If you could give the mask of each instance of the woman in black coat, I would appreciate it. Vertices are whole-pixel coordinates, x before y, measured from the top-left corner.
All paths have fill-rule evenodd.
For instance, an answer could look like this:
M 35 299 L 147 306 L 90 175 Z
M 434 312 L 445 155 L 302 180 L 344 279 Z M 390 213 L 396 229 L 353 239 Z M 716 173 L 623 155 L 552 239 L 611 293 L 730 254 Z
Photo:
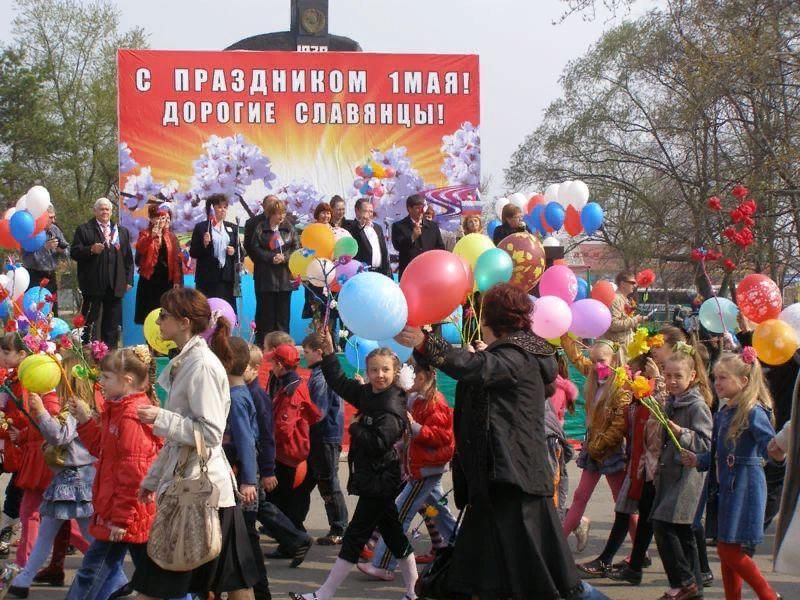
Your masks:
M 508 236 L 514 233 L 528 232 L 527 226 L 523 220 L 523 213 L 522 209 L 515 205 L 509 203 L 503 207 L 502 213 L 502 224 L 496 227 L 492 235 L 493 244 L 497 245 Z
M 456 454 L 453 461 L 453 478 L 456 504 L 460 508 L 467 507 L 456 541 L 446 585 L 455 598 L 571 599 L 581 597 L 584 592 L 553 501 L 553 474 L 548 464 L 544 423 L 545 419 L 546 387 L 555 381 L 557 370 L 553 347 L 544 340 L 530 333 L 530 301 L 523 291 L 508 284 L 494 286 L 484 295 L 481 332 L 487 345 L 476 352 L 450 346 L 435 334 L 423 334 L 419 329 L 407 327 L 396 339 L 404 345 L 415 346 L 417 354 L 457 381 L 454 424 L 456 439 Z
M 239 241 L 238 228 L 236 224 L 224 220 L 227 215 L 229 201 L 224 194 L 213 194 L 206 199 L 206 214 L 210 217 L 194 226 L 190 246 L 190 256 L 196 259 L 195 276 L 195 288 L 209 298 L 220 298 L 228 302 L 236 312 L 236 302 L 234 290 L 237 273 L 243 259 L 242 247 Z

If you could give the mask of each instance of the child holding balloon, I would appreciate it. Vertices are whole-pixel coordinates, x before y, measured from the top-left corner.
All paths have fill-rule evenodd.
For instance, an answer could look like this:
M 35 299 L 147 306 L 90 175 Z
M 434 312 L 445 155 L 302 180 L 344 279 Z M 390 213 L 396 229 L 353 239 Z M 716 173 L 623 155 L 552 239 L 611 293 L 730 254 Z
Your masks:
M 397 384 L 401 362 L 389 348 L 377 348 L 367 356 L 367 383 L 362 384 L 345 376 L 337 359 L 330 333 L 325 331 L 322 370 L 329 387 L 359 410 L 359 414 L 349 427 L 351 443 L 348 459 L 350 471 L 348 493 L 360 496 L 353 516 L 345 532 L 341 550 L 325 582 L 316 592 L 303 594 L 290 593 L 291 600 L 330 600 L 338 588 L 358 562 L 360 552 L 377 525 L 391 553 L 397 558 L 406 588 L 406 598 L 413 599 L 417 597 L 414 591 L 417 573 L 413 549 L 404 532 L 395 503 L 396 494 L 401 482 L 400 460 L 394 447 L 409 428 L 407 414 L 407 395 Z
M 616 501 L 625 478 L 625 458 L 622 448 L 625 431 L 625 409 L 630 402 L 630 392 L 616 381 L 615 369 L 623 365 L 621 353 L 617 345 L 607 340 L 599 340 L 591 347 L 589 358 L 582 355 L 572 337 L 565 335 L 560 339 L 568 358 L 585 377 L 584 396 L 586 404 L 587 424 L 586 438 L 576 462 L 579 467 L 583 469 L 579 483 L 574 493 L 572 503 L 565 516 L 562 527 L 565 537 L 574 532 L 577 539 L 577 551 L 581 553 L 587 544 L 590 522 L 582 516 L 601 475 L 604 475 Z M 628 528 L 632 539 L 635 534 L 637 519 L 633 517 Z

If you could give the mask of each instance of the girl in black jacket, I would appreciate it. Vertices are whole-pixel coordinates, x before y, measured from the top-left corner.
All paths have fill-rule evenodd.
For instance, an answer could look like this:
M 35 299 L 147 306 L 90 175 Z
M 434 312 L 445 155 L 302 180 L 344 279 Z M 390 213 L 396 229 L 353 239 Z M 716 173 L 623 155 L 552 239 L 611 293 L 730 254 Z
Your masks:
M 398 358 L 389 348 L 380 348 L 372 351 L 366 358 L 368 383 L 363 384 L 345 376 L 336 357 L 330 333 L 326 331 L 321 368 L 324 376 L 331 389 L 359 410 L 358 415 L 349 428 L 350 437 L 348 493 L 359 496 L 353 516 L 344 534 L 341 551 L 325 582 L 316 592 L 305 594 L 289 593 L 292 600 L 329 600 L 358 561 L 360 551 L 374 530 L 378 529 L 392 554 L 397 558 L 406 588 L 406 599 L 416 599 L 414 589 L 417 578 L 416 564 L 412 547 L 403 530 L 395 503 L 395 498 L 401 483 L 400 458 L 394 447 L 408 428 L 406 412 L 407 402 L 406 394 L 396 384 L 401 365 Z

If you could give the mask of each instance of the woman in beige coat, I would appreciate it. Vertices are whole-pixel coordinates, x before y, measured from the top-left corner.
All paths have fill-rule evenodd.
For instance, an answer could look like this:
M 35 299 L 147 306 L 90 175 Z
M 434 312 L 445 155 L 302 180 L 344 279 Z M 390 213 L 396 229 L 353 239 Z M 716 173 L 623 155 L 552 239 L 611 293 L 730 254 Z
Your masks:
M 612 320 L 609 330 L 601 337 L 619 344 L 621 348 L 625 349 L 631 340 L 636 329 L 646 317 L 634 314 L 635 304 L 630 298 L 636 289 L 636 279 L 634 274 L 626 272 L 617 273 L 615 280 L 617 287 L 617 293 L 610 307 Z
M 204 597 L 211 591 L 218 597 L 226 591 L 230 600 L 252 598 L 251 587 L 258 578 L 241 509 L 237 505 L 234 491 L 235 479 L 222 448 L 222 441 L 230 405 L 230 395 L 227 375 L 218 357 L 231 353 L 228 343 L 230 324 L 223 318 L 218 318 L 210 342 L 214 353 L 200 334 L 208 328 L 212 317 L 206 297 L 193 288 L 171 289 L 162 296 L 159 322 L 162 338 L 176 342 L 180 353 L 168 364 L 158 381 L 169 393 L 166 409 L 155 406 L 139 407 L 139 419 L 145 423 L 152 423 L 154 433 L 165 438 L 165 444 L 142 483 L 140 499 L 146 502 L 155 500 L 172 483 L 181 450 L 187 446 L 194 448 L 194 425 L 198 424 L 211 455 L 207 463 L 208 475 L 219 491 L 219 513 L 223 549 L 218 557 L 191 571 L 177 572 L 163 570 L 148 557 L 136 570 L 132 583 L 140 598 L 175 598 L 191 593 Z M 192 451 L 184 473 L 187 480 L 200 475 L 196 452 Z

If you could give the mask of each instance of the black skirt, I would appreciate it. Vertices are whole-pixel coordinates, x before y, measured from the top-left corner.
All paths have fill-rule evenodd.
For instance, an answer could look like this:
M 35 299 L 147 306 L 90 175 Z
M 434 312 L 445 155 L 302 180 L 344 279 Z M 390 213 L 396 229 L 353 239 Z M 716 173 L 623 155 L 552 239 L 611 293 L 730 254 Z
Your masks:
M 258 573 L 241 508 L 237 506 L 219 509 L 222 540 L 221 554 L 215 559 L 190 571 L 180 572 L 163 570 L 147 556 L 143 564 L 135 571 L 132 582 L 133 589 L 142 594 L 158 598 L 176 598 L 192 593 L 204 596 L 209 592 L 213 592 L 218 596 L 223 592 L 251 588 L 258 580 Z
M 166 245 L 162 243 L 159 254 L 152 276 L 148 279 L 140 276 L 137 284 L 134 323 L 139 324 L 143 324 L 148 314 L 153 310 L 160 307 L 160 301 L 162 294 L 172 288 L 172 284 L 169 278 L 169 274 L 167 262 L 167 254 Z
M 525 600 L 536 598 L 544 600 L 581 597 L 581 584 L 574 562 L 551 497 L 534 496 L 524 493 L 516 486 L 505 484 L 491 484 L 487 504 L 467 508 L 456 538 L 452 563 L 448 574 L 447 587 L 457 597 L 491 600 L 504 599 Z

